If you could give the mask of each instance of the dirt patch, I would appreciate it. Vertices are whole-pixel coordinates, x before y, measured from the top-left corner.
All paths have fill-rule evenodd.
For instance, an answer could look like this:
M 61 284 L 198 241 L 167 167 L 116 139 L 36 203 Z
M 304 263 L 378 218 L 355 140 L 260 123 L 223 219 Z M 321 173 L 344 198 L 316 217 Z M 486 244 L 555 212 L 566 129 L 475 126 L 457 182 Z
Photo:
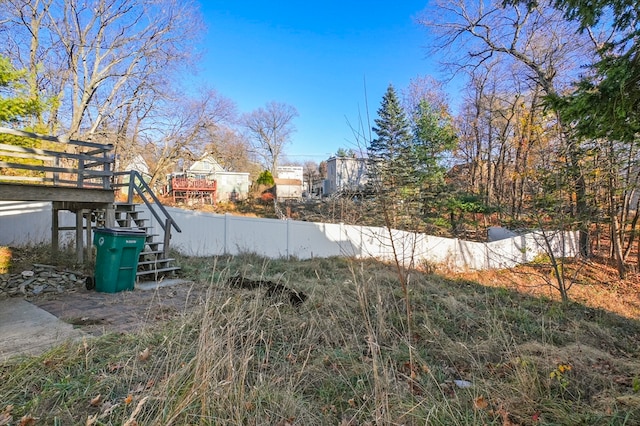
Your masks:
M 96 336 L 112 332 L 123 333 L 138 331 L 146 328 L 158 326 L 163 322 L 186 314 L 195 308 L 203 304 L 207 289 L 206 285 L 185 282 L 167 287 L 162 287 L 152 290 L 137 290 L 114 293 L 102 293 L 87 289 L 79 286 L 62 294 L 47 294 L 26 298 L 32 303 L 68 323 L 88 333 Z

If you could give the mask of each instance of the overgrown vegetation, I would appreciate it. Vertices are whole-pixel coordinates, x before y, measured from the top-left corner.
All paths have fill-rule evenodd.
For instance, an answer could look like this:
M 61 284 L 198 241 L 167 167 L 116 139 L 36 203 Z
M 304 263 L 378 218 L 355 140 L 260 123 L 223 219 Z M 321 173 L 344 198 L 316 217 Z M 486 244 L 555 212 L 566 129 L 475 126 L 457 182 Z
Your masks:
M 640 419 L 640 321 L 576 303 L 563 304 L 546 297 L 531 297 L 506 288 L 483 287 L 475 282 L 412 271 L 410 289 L 413 312 L 408 325 L 402 293 L 394 267 L 377 262 L 342 259 L 267 260 L 250 254 L 231 258 L 182 258 L 183 271 L 203 292 L 202 304 L 169 322 L 144 328 L 136 335 L 109 334 L 59 347 L 37 357 L 15 358 L 0 365 L 0 423 L 37 420 L 38 424 L 331 424 L 493 424 L 498 425 L 577 424 L 638 425 Z M 258 289 L 246 290 L 231 287 L 227 280 L 235 275 L 278 282 L 308 295 L 308 299 L 298 307 Z

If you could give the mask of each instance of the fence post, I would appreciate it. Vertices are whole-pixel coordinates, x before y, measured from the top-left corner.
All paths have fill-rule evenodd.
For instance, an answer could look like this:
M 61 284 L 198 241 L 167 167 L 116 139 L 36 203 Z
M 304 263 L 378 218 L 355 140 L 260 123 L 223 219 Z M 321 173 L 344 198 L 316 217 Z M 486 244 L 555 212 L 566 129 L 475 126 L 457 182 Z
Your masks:
M 75 216 L 76 222 L 76 250 L 77 262 L 80 264 L 84 263 L 83 253 L 84 253 L 83 225 L 83 221 L 84 209 L 76 209 L 75 212 L 76 218 Z
M 53 181 L 53 185 L 56 186 L 59 184 L 59 172 L 55 171 L 57 172 L 53 172 L 53 177 L 52 175 Z M 54 158 L 53 166 L 57 168 L 60 167 L 60 159 L 58 155 L 57 154 Z
M 110 165 L 108 151 L 105 150 L 103 153 L 103 171 L 106 172 L 110 172 Z M 110 176 L 107 175 L 103 176 L 102 181 L 103 189 L 111 189 L 111 180 Z
M 131 170 L 129 175 L 129 179 L 128 194 L 127 203 L 132 204 L 134 199 L 134 188 L 136 184 L 135 181 L 136 176 L 136 172 L 135 170 Z
M 169 247 L 171 235 L 172 218 L 167 218 L 165 222 L 164 236 L 163 245 L 163 258 L 166 258 L 165 259 L 169 257 Z
M 59 250 L 59 202 L 52 202 L 52 221 L 51 232 L 52 230 L 51 239 L 51 246 L 54 257 L 57 257 Z
M 229 213 L 225 213 L 224 216 L 224 240 L 223 244 L 224 246 L 223 251 L 224 249 L 223 254 L 227 255 L 231 253 L 228 252 L 230 233 L 230 217 Z
M 288 217 L 286 220 L 286 256 L 287 260 L 289 260 L 291 256 L 291 237 L 292 239 L 291 230 L 291 221 Z

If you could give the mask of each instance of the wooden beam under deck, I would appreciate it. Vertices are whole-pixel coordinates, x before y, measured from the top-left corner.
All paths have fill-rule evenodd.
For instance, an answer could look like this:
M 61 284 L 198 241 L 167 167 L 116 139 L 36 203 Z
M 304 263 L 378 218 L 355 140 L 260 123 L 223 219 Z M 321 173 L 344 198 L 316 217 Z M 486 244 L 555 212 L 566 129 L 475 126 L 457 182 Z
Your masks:
M 39 185 L 0 183 L 0 200 L 9 201 L 45 201 L 54 202 L 108 204 L 113 203 L 115 199 L 115 195 L 113 190 L 109 190 L 92 188 L 58 187 Z
M 43 201 L 52 203 L 52 233 L 51 237 L 52 253 L 57 253 L 59 249 L 59 227 L 58 212 L 62 210 L 72 211 L 76 216 L 75 232 L 76 236 L 76 254 L 78 263 L 85 263 L 85 248 L 90 254 L 91 244 L 91 210 L 105 210 L 107 215 L 107 224 L 112 226 L 113 219 L 109 220 L 112 215 L 113 205 L 115 198 L 114 190 L 106 190 L 99 188 L 84 188 L 4 183 L 0 183 L 0 200 L 7 201 Z M 86 217 L 87 227 L 83 227 L 83 217 Z M 87 231 L 83 236 L 83 229 Z

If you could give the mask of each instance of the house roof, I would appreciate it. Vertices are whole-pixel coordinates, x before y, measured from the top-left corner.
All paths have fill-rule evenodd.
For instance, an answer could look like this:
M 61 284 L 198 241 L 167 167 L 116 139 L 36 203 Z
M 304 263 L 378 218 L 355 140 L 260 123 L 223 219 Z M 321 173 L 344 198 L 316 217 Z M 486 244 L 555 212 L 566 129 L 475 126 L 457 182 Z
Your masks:
M 189 168 L 189 172 L 196 172 L 209 173 L 220 172 L 224 171 L 224 169 L 213 155 L 207 154 L 197 161 L 192 164 Z

